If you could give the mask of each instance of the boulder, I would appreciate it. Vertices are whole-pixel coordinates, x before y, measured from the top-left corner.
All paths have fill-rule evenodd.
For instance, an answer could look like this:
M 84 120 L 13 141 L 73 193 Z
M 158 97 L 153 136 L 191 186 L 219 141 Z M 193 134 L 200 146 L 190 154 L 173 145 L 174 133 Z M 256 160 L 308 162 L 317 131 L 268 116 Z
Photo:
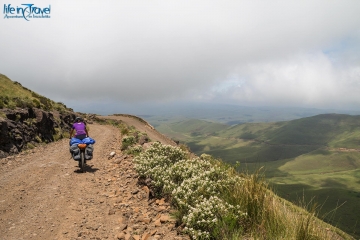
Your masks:
M 145 143 L 148 143 L 150 140 L 148 136 L 146 135 L 142 135 L 139 140 L 139 144 L 142 145 Z
M 16 109 L 2 109 L 1 112 L 7 117 L 3 118 L 0 118 L 0 159 L 9 155 L 17 153 L 26 148 L 29 142 L 32 146 L 36 142 L 50 142 L 54 141 L 54 135 L 59 134 L 59 132 L 69 132 L 74 118 L 75 118 L 75 114 L 70 112 L 64 113 L 56 112 L 56 119 L 53 112 L 49 112 L 36 108 L 30 108 L 22 109 L 18 108 Z

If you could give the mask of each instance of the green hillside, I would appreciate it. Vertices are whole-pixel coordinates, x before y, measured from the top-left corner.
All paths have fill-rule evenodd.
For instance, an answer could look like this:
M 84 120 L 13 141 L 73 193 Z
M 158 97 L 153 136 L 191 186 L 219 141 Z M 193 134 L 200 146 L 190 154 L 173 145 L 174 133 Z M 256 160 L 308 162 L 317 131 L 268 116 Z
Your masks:
M 173 122 L 167 122 L 160 125 L 156 127 L 157 130 L 167 135 L 182 141 L 186 141 L 195 137 L 198 136 L 202 137 L 210 135 L 215 132 L 227 129 L 228 125 L 224 124 L 211 122 L 203 120 L 193 119 L 185 119 L 185 120 Z
M 245 124 L 237 125 L 218 134 L 225 137 L 233 137 L 245 139 L 254 139 L 264 141 L 270 144 L 283 144 L 306 145 L 318 145 L 338 147 L 354 147 L 356 142 L 360 144 L 360 116 L 354 116 L 339 114 L 323 114 L 317 116 L 299 119 L 286 122 L 254 124 Z
M 62 103 L 58 102 L 58 103 L 38 94 L 23 86 L 19 83 L 15 81 L 10 80 L 9 78 L 2 74 L 0 74 L 0 109 L 5 108 L 15 109 L 17 107 L 21 108 L 32 107 L 40 108 L 46 110 L 54 110 L 62 111 L 67 110 L 66 106 Z
M 325 220 L 358 237 L 360 236 L 360 211 L 358 207 L 360 196 L 360 116 L 355 116 L 339 114 L 323 114 L 315 116 L 285 122 L 267 123 L 247 123 L 211 130 L 212 123 L 201 121 L 190 121 L 167 124 L 165 129 L 161 124 L 157 129 L 167 135 L 183 141 L 197 154 L 207 153 L 231 163 L 240 162 L 239 170 L 254 171 L 260 167 L 265 166 L 265 175 L 280 196 L 295 202 L 304 196 L 308 201 L 314 196 L 318 203 L 322 205 L 322 212 Z M 341 207 L 331 214 L 326 214 L 342 204 Z M 195 129 L 206 129 L 206 134 L 201 132 Z M 199 123 L 203 124 L 202 128 Z
M 234 162 L 238 161 L 246 163 L 253 163 L 274 161 L 290 159 L 309 153 L 319 149 L 326 149 L 319 155 L 330 155 L 332 151 L 342 149 L 357 149 L 360 143 L 360 116 L 354 116 L 338 114 L 324 114 L 316 116 L 286 122 L 268 123 L 248 123 L 237 125 L 230 127 L 226 125 L 200 120 L 189 120 L 161 125 L 156 129 L 169 136 L 185 142 L 189 145 L 194 152 L 199 154 L 205 152 L 220 157 L 228 162 Z

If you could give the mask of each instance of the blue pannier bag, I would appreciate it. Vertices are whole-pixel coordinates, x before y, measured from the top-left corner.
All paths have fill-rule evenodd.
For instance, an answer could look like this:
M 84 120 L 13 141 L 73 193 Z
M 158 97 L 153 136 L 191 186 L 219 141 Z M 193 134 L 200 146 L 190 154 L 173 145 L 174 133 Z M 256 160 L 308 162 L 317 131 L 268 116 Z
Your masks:
M 70 142 L 70 146 L 73 146 L 71 145 L 82 143 L 82 140 L 78 139 L 73 137 L 74 138 L 71 138 Z
M 83 139 L 82 142 L 83 143 L 87 144 L 87 145 L 91 144 L 95 144 L 95 140 L 89 137 L 87 137 Z
M 95 140 L 89 137 L 85 138 L 82 140 L 81 140 L 74 137 L 70 139 L 70 152 L 72 155 L 73 159 L 77 161 L 80 160 L 80 149 L 78 148 L 78 144 L 83 143 L 83 144 L 87 144 L 87 146 L 85 150 L 85 158 L 86 160 L 90 160 L 93 158 L 93 154 L 94 148 L 92 144 L 96 143 L 95 142 Z

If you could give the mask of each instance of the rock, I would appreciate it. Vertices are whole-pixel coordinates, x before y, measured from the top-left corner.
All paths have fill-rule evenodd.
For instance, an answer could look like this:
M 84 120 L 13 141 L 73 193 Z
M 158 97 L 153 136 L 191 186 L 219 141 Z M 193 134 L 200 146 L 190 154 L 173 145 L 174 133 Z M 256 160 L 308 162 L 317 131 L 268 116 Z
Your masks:
M 154 142 L 148 142 L 146 143 L 145 143 L 142 145 L 144 149 L 145 150 L 149 148 L 149 146 L 150 148 L 153 143 Z
M 161 223 L 160 218 L 158 219 L 154 222 L 154 224 L 156 227 L 160 227 L 161 225 Z
M 156 200 L 156 204 L 160 205 L 160 206 L 165 204 L 165 199 L 163 198 L 161 199 Z
M 150 218 L 144 218 L 144 221 L 143 222 L 147 224 L 149 224 L 150 223 L 152 219 Z
M 120 224 L 119 229 L 121 231 L 125 230 L 127 228 L 127 224 Z
M 135 195 L 135 194 L 139 193 L 139 190 L 138 189 L 131 192 L 131 193 Z
M 113 157 L 117 154 L 115 152 L 111 152 L 109 155 L 108 159 L 114 158 Z
M 148 187 L 146 186 L 145 185 L 142 189 L 144 190 L 146 194 L 146 198 L 149 199 L 150 195 L 150 191 Z
M 1 150 L 0 151 L 0 160 L 1 158 L 5 158 L 9 155 L 8 154 Z
M 147 186 L 150 186 L 152 181 L 152 179 L 150 178 L 146 178 L 145 183 Z
M 151 237 L 150 233 L 144 233 L 142 236 L 141 240 L 147 240 Z
M 139 216 L 138 219 L 139 222 L 143 222 L 147 224 L 149 224 L 151 222 L 151 218 L 146 217 L 142 216 Z
M 117 239 L 120 240 L 125 240 L 125 233 L 122 232 L 117 234 Z
M 160 219 L 159 219 L 161 223 L 164 223 L 169 221 L 169 216 L 165 215 L 161 215 Z
M 118 164 L 120 164 L 122 160 L 121 158 L 117 158 L 119 159 L 115 159 L 113 162 L 113 163 Z
M 160 206 L 157 208 L 159 212 L 166 210 L 168 208 L 165 206 Z
M 142 145 L 149 142 L 150 140 L 148 136 L 146 135 L 142 135 L 139 140 L 139 144 Z

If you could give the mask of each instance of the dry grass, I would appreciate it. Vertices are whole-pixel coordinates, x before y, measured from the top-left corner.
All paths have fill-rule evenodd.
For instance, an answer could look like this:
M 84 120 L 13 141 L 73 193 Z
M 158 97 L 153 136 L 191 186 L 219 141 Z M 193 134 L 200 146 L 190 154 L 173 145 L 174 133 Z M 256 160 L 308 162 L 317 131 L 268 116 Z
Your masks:
M 299 207 L 275 195 L 269 188 L 259 170 L 256 174 L 246 175 L 243 182 L 237 184 L 232 192 L 229 192 L 230 196 L 234 201 L 246 208 L 249 216 L 249 222 L 247 222 L 247 234 L 250 239 L 282 239 L 311 240 L 322 240 L 353 239 L 351 236 L 317 218 L 319 207 L 316 203 L 312 202 L 309 203 L 301 202 Z

